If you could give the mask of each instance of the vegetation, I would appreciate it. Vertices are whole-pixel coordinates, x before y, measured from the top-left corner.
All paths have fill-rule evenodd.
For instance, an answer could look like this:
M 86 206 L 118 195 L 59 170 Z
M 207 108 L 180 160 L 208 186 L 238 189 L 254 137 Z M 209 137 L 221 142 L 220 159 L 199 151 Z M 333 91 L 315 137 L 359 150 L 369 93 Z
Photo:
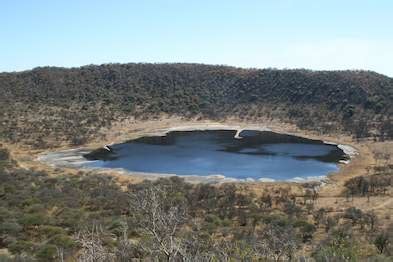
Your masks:
M 348 197 L 359 196 L 368 197 L 378 195 L 385 195 L 389 188 L 393 187 L 393 165 L 387 165 L 382 168 L 380 167 L 373 167 L 372 174 L 365 176 L 358 176 L 348 180 L 345 184 L 346 189 L 346 193 Z
M 320 199 L 318 183 L 305 183 L 297 189 L 278 184 L 268 190 L 250 191 L 235 183 L 215 185 L 203 184 L 190 184 L 177 177 L 126 185 L 113 177 L 83 171 L 73 174 L 54 169 L 50 173 L 20 167 L 5 147 L 0 145 L 0 261 L 136 261 L 140 260 L 193 261 L 391 261 L 393 257 L 393 226 L 388 215 L 384 216 L 354 205 L 355 200 L 369 200 L 374 197 L 390 197 L 393 189 L 391 155 L 384 149 L 377 153 L 377 163 L 366 175 L 354 177 L 346 181 L 343 196 L 348 208 L 334 209 L 317 206 Z M 64 142 L 73 145 L 82 145 L 97 137 L 100 129 L 129 118 L 146 119 L 160 117 L 164 114 L 189 118 L 218 119 L 233 117 L 251 120 L 276 119 L 297 124 L 301 128 L 330 133 L 351 134 L 355 139 L 371 138 L 382 141 L 393 138 L 393 79 L 373 72 L 357 71 L 262 70 L 192 64 L 109 64 L 68 69 L 62 68 L 42 68 L 16 73 L 0 73 L 0 141 L 39 148 L 57 147 Z
M 362 258 L 383 259 L 393 255 L 393 230 L 384 228 L 375 215 L 352 207 L 341 214 L 330 214 L 327 210 L 314 208 L 313 203 L 318 200 L 318 195 L 312 193 L 318 183 L 305 184 L 303 194 L 298 196 L 285 186 L 279 186 L 276 190 L 263 192 L 259 195 L 244 192 L 235 184 L 210 185 L 206 184 L 189 184 L 177 177 L 128 185 L 122 188 L 114 177 L 84 173 L 50 176 L 45 173 L 20 168 L 10 158 L 5 148 L 0 149 L 1 160 L 0 183 L 0 250 L 5 248 L 11 253 L 0 258 L 4 261 L 127 261 L 152 258 L 170 261 L 225 261 L 229 259 L 273 261 L 311 259 L 318 261 L 357 261 L 362 255 L 359 246 L 371 246 L 371 251 Z M 313 252 L 303 253 L 303 249 L 311 249 Z
M 98 66 L 87 66 L 69 69 L 48 67 L 17 73 L 0 73 L 0 101 L 2 108 L 1 113 L 0 138 L 15 142 L 21 142 L 37 147 L 55 146 L 60 140 L 75 144 L 82 144 L 96 135 L 98 129 L 104 126 L 110 126 L 113 121 L 129 117 L 143 118 L 158 117 L 163 113 L 188 117 L 199 117 L 215 119 L 235 116 L 244 119 L 274 118 L 292 122 L 306 129 L 318 130 L 322 132 L 347 132 L 358 138 L 373 136 L 381 140 L 393 138 L 392 110 L 393 96 L 393 79 L 373 72 L 361 71 L 323 71 L 266 69 L 262 70 L 193 64 L 109 64 Z

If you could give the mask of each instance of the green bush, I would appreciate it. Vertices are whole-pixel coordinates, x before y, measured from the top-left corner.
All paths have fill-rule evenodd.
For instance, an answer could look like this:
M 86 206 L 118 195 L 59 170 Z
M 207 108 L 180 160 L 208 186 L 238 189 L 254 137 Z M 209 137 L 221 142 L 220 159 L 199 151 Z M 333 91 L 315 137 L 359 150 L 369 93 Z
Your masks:
M 42 262 L 53 261 L 56 257 L 57 253 L 57 249 L 55 245 L 47 244 L 48 245 L 44 245 L 39 248 L 36 254 L 36 257 L 38 261 L 44 261 Z
M 25 253 L 29 254 L 33 253 L 34 245 L 33 243 L 29 241 L 19 240 L 17 241 L 12 243 L 8 246 L 8 250 L 13 254 L 18 254 Z
M 85 218 L 85 214 L 83 210 L 71 208 L 65 208 L 61 214 L 57 217 L 56 222 L 57 226 L 68 227 L 72 229 L 72 230 L 76 230 L 82 226 L 81 223 L 84 219 Z
M 66 230 L 60 227 L 48 225 L 43 225 L 39 227 L 39 229 L 40 235 L 44 235 L 50 238 L 56 235 L 62 234 L 66 234 Z
M 0 224 L 0 235 L 3 234 L 8 234 L 14 236 L 15 236 L 20 232 L 22 231 L 22 228 L 18 223 L 14 222 L 4 222 Z
M 47 218 L 45 215 L 38 213 L 34 213 L 32 214 L 25 214 L 19 219 L 19 223 L 22 225 L 27 227 L 32 226 L 36 226 L 45 224 L 48 219 Z
M 319 248 L 313 255 L 316 261 L 326 262 L 324 261 L 351 261 L 355 262 L 358 261 L 358 256 L 359 252 L 356 241 L 354 240 L 352 235 L 348 233 L 345 229 L 339 229 L 332 233 L 328 242 L 319 247 Z
M 312 224 L 304 220 L 298 220 L 294 223 L 294 227 L 299 229 L 301 235 L 304 243 L 308 241 L 311 240 L 313 235 L 316 230 L 316 227 Z
M 63 234 L 59 234 L 54 236 L 50 239 L 50 243 L 58 247 L 61 247 L 65 249 L 69 249 L 75 247 L 76 245 L 76 244 L 72 238 L 67 235 Z
M 284 227 L 289 225 L 292 223 L 286 215 L 278 214 L 272 214 L 263 217 L 263 221 L 267 224 L 273 224 L 280 227 Z

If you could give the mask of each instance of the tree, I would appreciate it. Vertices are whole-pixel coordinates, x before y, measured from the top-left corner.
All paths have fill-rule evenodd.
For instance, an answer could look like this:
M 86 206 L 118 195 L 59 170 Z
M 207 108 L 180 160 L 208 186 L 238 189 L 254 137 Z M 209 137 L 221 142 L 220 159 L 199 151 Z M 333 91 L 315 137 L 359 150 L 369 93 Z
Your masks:
M 80 251 L 78 257 L 78 261 L 85 262 L 105 262 L 113 260 L 114 254 L 109 251 L 103 244 L 103 231 L 102 227 L 97 225 L 93 225 L 91 229 L 84 230 L 77 233 L 74 237 L 75 241 L 80 245 Z
M 258 249 L 262 256 L 270 260 L 279 261 L 284 258 L 291 259 L 297 247 L 298 243 L 295 232 L 291 226 L 280 226 L 273 224 L 269 224 L 263 231 L 259 241 Z
M 163 256 L 167 261 L 171 261 L 178 257 L 182 257 L 182 252 L 184 240 L 178 237 L 177 234 L 183 224 L 185 223 L 187 216 L 186 206 L 184 200 L 175 199 L 171 196 L 169 191 L 163 185 L 148 183 L 141 189 L 130 193 L 130 211 L 133 221 L 143 234 L 150 237 L 151 242 L 147 243 L 149 248 L 148 252 L 155 256 Z

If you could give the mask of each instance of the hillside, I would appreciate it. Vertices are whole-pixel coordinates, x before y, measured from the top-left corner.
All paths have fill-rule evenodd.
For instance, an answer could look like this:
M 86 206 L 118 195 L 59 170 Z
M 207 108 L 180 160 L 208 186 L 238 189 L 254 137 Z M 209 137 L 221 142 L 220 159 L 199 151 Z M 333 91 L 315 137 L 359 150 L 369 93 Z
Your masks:
M 148 118 L 157 117 L 163 114 L 212 119 L 235 117 L 257 120 L 263 118 L 273 118 L 293 123 L 304 129 L 318 130 L 322 132 L 347 132 L 358 138 L 373 136 L 379 139 L 388 139 L 393 137 L 393 79 L 373 72 L 363 71 L 311 71 L 307 70 L 243 69 L 231 67 L 194 64 L 107 64 L 98 66 L 87 66 L 69 69 L 48 67 L 15 73 L 0 73 L 0 84 L 2 109 L 1 114 L 0 138 L 13 142 L 21 142 L 35 146 L 45 147 L 56 146 L 53 141 L 65 141 L 75 144 L 82 144 L 92 138 L 100 127 L 110 126 L 113 121 L 133 116 L 137 118 Z
M 263 70 L 194 64 L 110 64 L 77 68 L 39 68 L 19 73 L 0 73 L 0 261 L 189 261 L 346 261 L 390 261 L 393 255 L 393 141 L 383 141 L 393 138 L 393 79 L 373 72 L 353 71 Z M 274 131 L 297 135 L 354 147 L 359 153 L 347 164 L 340 164 L 340 171 L 323 182 L 287 183 L 190 183 L 179 177 L 161 178 L 150 182 L 137 174 L 128 175 L 121 172 L 77 169 L 48 165 L 36 159 L 44 152 L 54 152 L 77 147 L 92 148 L 116 141 L 121 142 L 178 126 L 197 127 L 200 123 L 216 125 L 224 122 L 237 126 L 245 123 L 270 128 Z

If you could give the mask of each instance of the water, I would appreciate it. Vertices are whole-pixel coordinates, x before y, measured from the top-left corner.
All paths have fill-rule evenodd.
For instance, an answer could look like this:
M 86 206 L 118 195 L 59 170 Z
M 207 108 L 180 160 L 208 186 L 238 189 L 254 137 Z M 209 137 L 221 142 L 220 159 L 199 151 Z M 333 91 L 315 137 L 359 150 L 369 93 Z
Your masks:
M 338 161 L 346 159 L 344 152 L 335 145 L 325 144 L 321 141 L 263 131 L 257 131 L 247 130 L 240 133 L 240 139 L 234 138 L 236 131 L 228 130 L 211 130 L 209 131 L 179 131 L 171 132 L 162 137 L 144 137 L 124 143 L 111 146 L 112 154 L 104 150 L 104 154 L 90 153 L 87 157 L 92 160 L 100 160 L 90 162 L 89 166 L 93 167 L 116 168 L 123 168 L 130 171 L 139 172 L 173 174 L 186 176 L 191 175 L 205 176 L 212 175 L 221 175 L 232 178 L 241 179 L 273 179 L 277 181 L 304 179 L 325 176 L 330 173 L 338 170 Z

